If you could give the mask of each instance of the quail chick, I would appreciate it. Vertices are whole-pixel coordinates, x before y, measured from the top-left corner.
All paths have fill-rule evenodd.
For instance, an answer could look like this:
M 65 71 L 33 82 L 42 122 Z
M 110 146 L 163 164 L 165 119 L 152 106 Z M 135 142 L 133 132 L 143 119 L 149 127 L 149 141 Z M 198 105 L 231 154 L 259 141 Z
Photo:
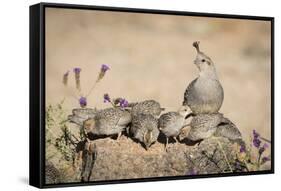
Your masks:
M 96 109 L 84 108 L 76 108 L 72 110 L 72 115 L 69 115 L 68 118 L 69 121 L 76 124 L 80 126 L 83 126 L 83 122 L 88 119 L 91 118 L 93 118 L 97 112 L 97 110 Z
M 216 72 L 215 66 L 211 59 L 206 55 L 200 51 L 199 46 L 199 42 L 194 42 L 193 45 L 197 51 L 197 55 L 194 64 L 198 67 L 199 71 L 199 76 L 189 84 L 184 94 L 184 98 L 183 105 L 188 105 L 194 114 L 211 113 L 217 113 L 221 107 L 224 98 L 224 94 L 223 89 L 218 79 Z
M 185 124 L 185 118 L 189 113 L 189 109 L 186 107 L 181 107 L 179 111 L 177 112 L 169 112 L 161 115 L 158 121 L 158 126 L 161 132 L 166 136 L 166 141 L 165 148 L 167 151 L 168 140 L 169 142 L 169 137 L 172 137 L 177 143 L 177 137 L 180 133 Z
M 234 123 L 233 123 L 227 118 L 222 118 L 222 120 L 220 124 L 218 126 L 215 133 L 214 132 L 214 136 L 220 137 L 224 137 L 230 139 L 228 140 L 236 141 L 240 142 L 242 140 L 242 136 L 241 133 Z
M 140 142 L 144 144 L 146 150 L 148 150 L 151 145 L 155 142 L 156 142 L 159 135 L 158 125 L 158 121 L 153 115 L 149 114 L 141 114 L 134 115 L 132 119 L 132 125 L 130 129 L 130 133 L 132 134 L 133 138 L 137 139 Z
M 216 131 L 217 130 L 217 126 L 221 123 L 223 119 L 223 115 L 219 113 L 214 113 L 216 114 L 199 114 L 193 117 L 190 124 L 191 129 L 190 130 L 187 138 L 192 141 L 197 141 L 211 137 Z
M 192 120 L 190 124 L 191 128 L 190 129 L 186 128 L 182 129 L 179 138 L 181 140 L 187 137 L 189 140 L 196 141 L 211 137 L 211 136 L 220 137 L 224 137 L 232 141 L 236 142 L 240 144 L 245 144 L 243 140 L 242 141 L 242 137 L 241 133 L 234 123 L 233 123 L 227 118 L 223 117 L 223 115 L 219 113 L 215 114 L 202 114 L 195 116 Z
M 86 133 L 90 133 L 94 135 L 114 135 L 118 134 L 118 136 L 117 140 L 119 139 L 122 133 L 122 132 L 131 121 L 131 115 L 129 111 L 123 110 L 119 108 L 109 108 L 102 110 L 98 111 L 94 117 L 89 119 L 85 121 L 83 125 Z
M 141 113 L 144 114 L 150 114 L 154 116 L 154 117 L 158 117 L 160 114 L 164 109 L 165 108 L 161 108 L 160 104 L 156 101 L 152 100 L 148 100 L 144 101 L 136 103 L 131 103 L 128 105 L 132 107 L 131 111 L 132 115 L 136 115 Z

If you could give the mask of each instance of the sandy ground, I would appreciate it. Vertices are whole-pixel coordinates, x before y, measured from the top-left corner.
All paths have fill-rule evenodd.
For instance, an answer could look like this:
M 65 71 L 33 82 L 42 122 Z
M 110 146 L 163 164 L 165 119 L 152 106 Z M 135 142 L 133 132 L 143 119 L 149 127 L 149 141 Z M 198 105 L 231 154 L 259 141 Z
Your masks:
M 168 110 L 175 110 L 182 104 L 184 91 L 188 85 L 198 74 L 197 69 L 193 63 L 196 53 L 191 44 L 196 40 L 201 40 L 201 49 L 212 58 L 216 66 L 219 77 L 224 89 L 225 97 L 221 111 L 237 125 L 247 140 L 253 129 L 257 129 L 264 137 L 270 139 L 270 86 L 270 23 L 263 21 L 174 16 L 160 15 L 111 12 L 47 8 L 46 15 L 46 103 L 56 103 L 65 98 L 65 106 L 70 112 L 73 107 L 79 107 L 78 102 L 73 96 L 75 95 L 73 67 L 82 67 L 81 77 L 82 91 L 85 95 L 96 79 L 101 65 L 106 63 L 111 68 L 105 77 L 88 98 L 89 107 L 105 108 L 110 105 L 103 103 L 103 94 L 108 93 L 113 97 L 124 97 L 130 101 L 138 101 L 148 99 L 158 100 Z M 71 71 L 68 89 L 62 85 L 62 76 L 67 70 Z

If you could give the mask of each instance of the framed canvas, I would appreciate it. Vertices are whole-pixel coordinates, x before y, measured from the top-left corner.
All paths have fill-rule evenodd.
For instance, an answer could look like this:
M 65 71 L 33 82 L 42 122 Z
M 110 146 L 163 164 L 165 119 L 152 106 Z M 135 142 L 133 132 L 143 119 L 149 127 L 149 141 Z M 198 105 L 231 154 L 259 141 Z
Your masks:
M 30 6 L 30 184 L 41 188 L 54 187 L 184 179 L 264 174 L 274 173 L 274 18 L 269 17 L 156 10 L 61 4 L 41 3 Z

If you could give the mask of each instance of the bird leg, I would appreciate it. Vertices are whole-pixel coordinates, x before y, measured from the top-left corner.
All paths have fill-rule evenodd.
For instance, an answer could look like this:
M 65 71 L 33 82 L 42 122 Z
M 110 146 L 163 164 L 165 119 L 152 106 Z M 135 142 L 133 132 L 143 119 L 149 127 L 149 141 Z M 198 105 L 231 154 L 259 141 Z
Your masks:
M 122 131 L 120 132 L 119 132 L 116 140 L 118 141 L 122 135 Z
M 130 135 L 130 131 L 129 127 L 126 127 L 126 132 L 128 138 Z
M 173 138 L 176 142 L 177 145 L 178 141 L 175 135 Z
M 169 139 L 169 137 L 166 137 L 165 152 L 166 151 L 167 152 L 168 143 Z

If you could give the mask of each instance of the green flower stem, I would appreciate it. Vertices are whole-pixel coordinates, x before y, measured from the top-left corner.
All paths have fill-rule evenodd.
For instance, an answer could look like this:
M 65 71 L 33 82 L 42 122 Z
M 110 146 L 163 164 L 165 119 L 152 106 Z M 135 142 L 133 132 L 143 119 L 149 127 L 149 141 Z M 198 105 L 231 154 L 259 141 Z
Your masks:
M 233 170 L 227 157 L 220 142 L 217 138 L 216 140 L 222 152 L 226 162 L 231 172 L 233 172 Z
M 99 81 L 99 79 L 97 79 L 90 89 L 88 93 L 88 95 L 87 93 L 85 97 L 87 98 L 91 93 L 94 89 L 95 88 Z
M 243 162 L 248 173 L 250 171 L 247 163 L 244 159 L 242 162 Z
M 259 154 L 257 162 L 257 168 L 260 169 L 260 162 L 262 154 L 263 153 Z

